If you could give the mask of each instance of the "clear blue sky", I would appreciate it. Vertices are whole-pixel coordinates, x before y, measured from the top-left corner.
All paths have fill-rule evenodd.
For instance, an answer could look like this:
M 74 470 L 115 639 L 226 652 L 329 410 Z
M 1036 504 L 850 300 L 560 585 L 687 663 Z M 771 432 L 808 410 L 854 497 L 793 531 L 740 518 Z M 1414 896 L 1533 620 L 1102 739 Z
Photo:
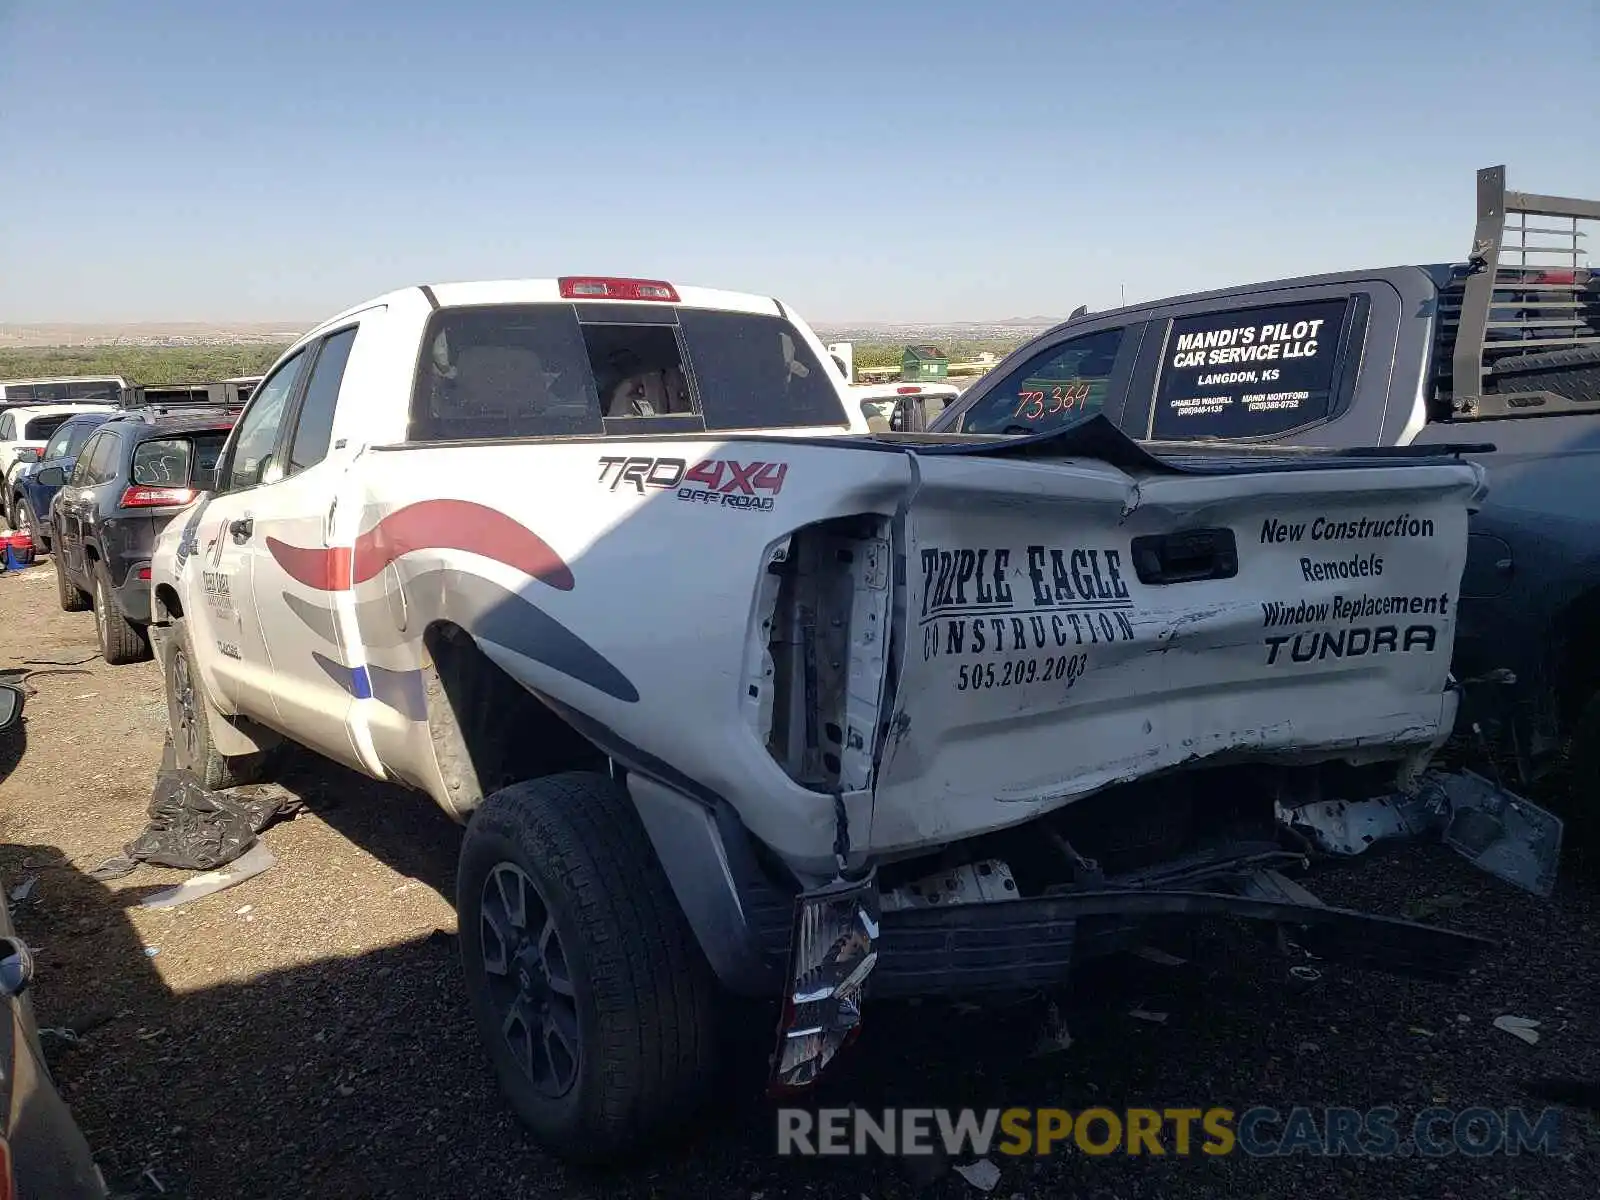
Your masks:
M 762 0 L 321 1 L 0 0 L 0 320 L 315 319 L 390 287 L 430 280 L 611 272 L 779 294 L 814 321 L 988 319 L 1114 306 L 1125 282 L 1130 300 L 1260 278 L 1384 263 L 1461 258 L 1470 239 L 1475 168 L 1506 162 L 1514 188 L 1600 196 L 1600 3 L 1547 0 L 1535 7 L 1469 0 L 1344 0 L 1340 3 L 1017 0 L 772 3 Z

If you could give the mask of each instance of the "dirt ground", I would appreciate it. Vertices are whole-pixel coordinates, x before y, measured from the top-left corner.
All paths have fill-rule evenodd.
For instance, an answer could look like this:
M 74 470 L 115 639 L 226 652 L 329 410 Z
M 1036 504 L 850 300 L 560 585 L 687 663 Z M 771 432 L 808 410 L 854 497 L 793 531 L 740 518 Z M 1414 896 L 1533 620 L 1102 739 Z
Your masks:
M 908 1167 L 879 1159 L 804 1161 L 776 1158 L 772 1109 L 754 1090 L 730 1092 L 683 1154 L 610 1173 L 573 1172 L 539 1153 L 500 1101 L 462 999 L 450 898 L 459 832 L 420 797 L 376 785 L 307 755 L 288 761 L 282 780 L 308 807 L 264 834 L 278 865 L 236 888 L 169 912 L 136 908 L 138 899 L 186 876 L 147 868 L 106 886 L 84 874 L 140 831 L 166 723 L 156 666 L 107 667 L 95 654 L 91 615 L 59 613 L 49 563 L 0 578 L 0 668 L 29 668 L 25 737 L 7 751 L 0 797 L 0 871 L 8 887 L 38 876 L 15 921 L 38 956 L 37 1013 L 46 1034 L 53 1069 L 113 1187 L 123 1196 L 212 1197 L 839 1197 L 980 1196 L 943 1161 Z M 1426 984 L 1325 966 L 1320 981 L 1293 986 L 1288 965 L 1248 932 L 1227 927 L 1163 943 L 1184 965 L 1121 959 L 1085 973 L 1063 1003 L 1071 1048 L 1039 1054 L 1042 1001 L 982 1012 L 946 1005 L 869 1007 L 864 1038 L 812 1103 L 1198 1107 L 1394 1106 L 1408 1116 L 1431 1105 L 1545 1108 L 1536 1080 L 1552 1076 L 1600 1081 L 1600 889 L 1568 881 L 1550 903 L 1512 891 L 1437 848 L 1380 852 L 1311 881 L 1328 902 L 1415 914 L 1502 940 L 1463 983 Z M 997 1197 L 1411 1197 L 1505 1200 L 1592 1195 L 1600 1170 L 1600 1132 L 1591 1113 L 1565 1109 L 1559 1155 L 1417 1158 L 1090 1157 L 1073 1150 L 1045 1160 L 998 1159 Z M 1503 1013 L 1539 1019 L 1539 1043 L 1530 1046 L 1491 1025 Z M 1167 1014 L 1163 1022 L 1133 1018 L 1132 1009 Z

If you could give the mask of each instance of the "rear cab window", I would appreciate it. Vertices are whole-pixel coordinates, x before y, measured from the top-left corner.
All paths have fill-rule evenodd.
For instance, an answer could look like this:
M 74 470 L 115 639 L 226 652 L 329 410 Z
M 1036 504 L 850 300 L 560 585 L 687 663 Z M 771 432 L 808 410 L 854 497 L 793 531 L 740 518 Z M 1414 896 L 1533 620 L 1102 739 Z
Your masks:
M 28 420 L 20 440 L 31 441 L 44 441 L 73 415 L 69 413 L 35 417 Z
M 780 316 L 644 303 L 538 303 L 444 308 L 433 315 L 425 332 L 414 383 L 410 436 L 415 441 L 845 426 L 849 423 L 833 377 L 792 324 Z
M 205 471 L 213 470 L 226 440 L 227 430 L 151 439 L 141 442 L 134 450 L 130 467 L 130 482 L 138 485 L 156 487 L 184 487 L 190 484 L 196 466 Z
M 1346 356 L 1341 353 L 1354 298 L 1347 296 L 1296 303 L 1219 311 L 1173 318 L 1167 333 L 1151 420 L 1150 437 L 1161 440 L 1276 438 L 1327 421 L 1334 413 Z

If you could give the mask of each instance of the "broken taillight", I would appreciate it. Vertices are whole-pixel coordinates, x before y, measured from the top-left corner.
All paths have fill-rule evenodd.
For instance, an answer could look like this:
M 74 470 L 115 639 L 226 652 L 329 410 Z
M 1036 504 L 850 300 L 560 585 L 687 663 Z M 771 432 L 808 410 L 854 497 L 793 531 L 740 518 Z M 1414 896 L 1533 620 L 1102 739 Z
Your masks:
M 792 921 L 785 997 L 768 1091 L 778 1095 L 812 1085 L 823 1070 L 857 1034 L 861 1020 L 861 1003 L 865 985 L 877 963 L 879 934 L 879 896 L 875 872 L 852 883 L 841 880 L 797 896 Z
M 199 495 L 195 489 L 187 487 L 157 487 L 133 485 L 126 488 L 119 501 L 119 506 L 125 508 L 160 507 L 187 505 Z
M 679 296 L 672 284 L 661 281 L 608 277 L 564 277 L 558 280 L 560 295 L 567 299 L 602 299 L 644 301 L 679 302 Z

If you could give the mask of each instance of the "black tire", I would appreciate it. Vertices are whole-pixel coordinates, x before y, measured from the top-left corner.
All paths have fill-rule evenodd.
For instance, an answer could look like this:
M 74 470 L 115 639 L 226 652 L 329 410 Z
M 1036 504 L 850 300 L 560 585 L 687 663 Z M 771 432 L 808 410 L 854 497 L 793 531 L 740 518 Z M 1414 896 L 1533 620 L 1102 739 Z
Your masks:
M 266 771 L 269 755 L 265 751 L 236 756 L 224 756 L 217 751 L 212 738 L 207 704 L 197 690 L 201 685 L 191 669 L 194 653 L 185 623 L 180 620 L 173 622 L 163 643 L 163 678 L 169 716 L 169 736 L 173 751 L 173 767 L 191 770 L 205 789 L 216 790 L 258 782 Z
M 512 785 L 489 796 L 470 821 L 461 850 L 457 881 L 459 940 L 469 1000 L 502 1088 L 520 1119 L 549 1151 L 570 1161 L 591 1163 L 639 1154 L 678 1133 L 698 1112 L 718 1067 L 717 986 L 627 793 L 605 775 L 567 773 Z M 559 1091 L 560 1054 L 525 1067 L 512 1047 L 512 1008 L 556 1026 L 571 1017 L 564 1039 L 576 1047 L 569 1086 Z M 545 983 L 526 957 L 546 941 L 527 927 L 552 934 L 572 997 Z M 523 904 L 524 928 L 516 930 L 502 884 L 516 873 L 533 885 Z M 492 944 L 501 925 L 508 937 L 526 942 L 520 966 Z M 525 1017 L 519 1022 L 530 1060 L 534 1054 L 530 1026 Z M 490 959 L 513 961 L 503 973 L 486 967 L 486 943 Z M 545 980 L 560 974 L 546 963 Z
M 103 564 L 97 563 L 93 569 L 94 605 L 98 639 L 102 657 L 109 665 L 124 665 L 146 660 L 151 655 L 145 627 L 127 618 L 117 603 L 110 582 L 109 573 Z
M 1576 402 L 1600 406 L 1600 345 L 1574 347 L 1562 350 L 1503 359 L 1496 363 L 1491 377 L 1498 392 L 1548 391 Z
M 55 573 L 60 607 L 64 612 L 79 612 L 88 611 L 92 606 L 92 597 L 69 579 L 61 557 L 52 555 Z
M 38 520 L 27 497 L 19 496 L 13 501 L 13 509 L 18 515 L 18 529 L 30 535 L 38 552 L 48 553 L 50 543 L 48 535 Z

